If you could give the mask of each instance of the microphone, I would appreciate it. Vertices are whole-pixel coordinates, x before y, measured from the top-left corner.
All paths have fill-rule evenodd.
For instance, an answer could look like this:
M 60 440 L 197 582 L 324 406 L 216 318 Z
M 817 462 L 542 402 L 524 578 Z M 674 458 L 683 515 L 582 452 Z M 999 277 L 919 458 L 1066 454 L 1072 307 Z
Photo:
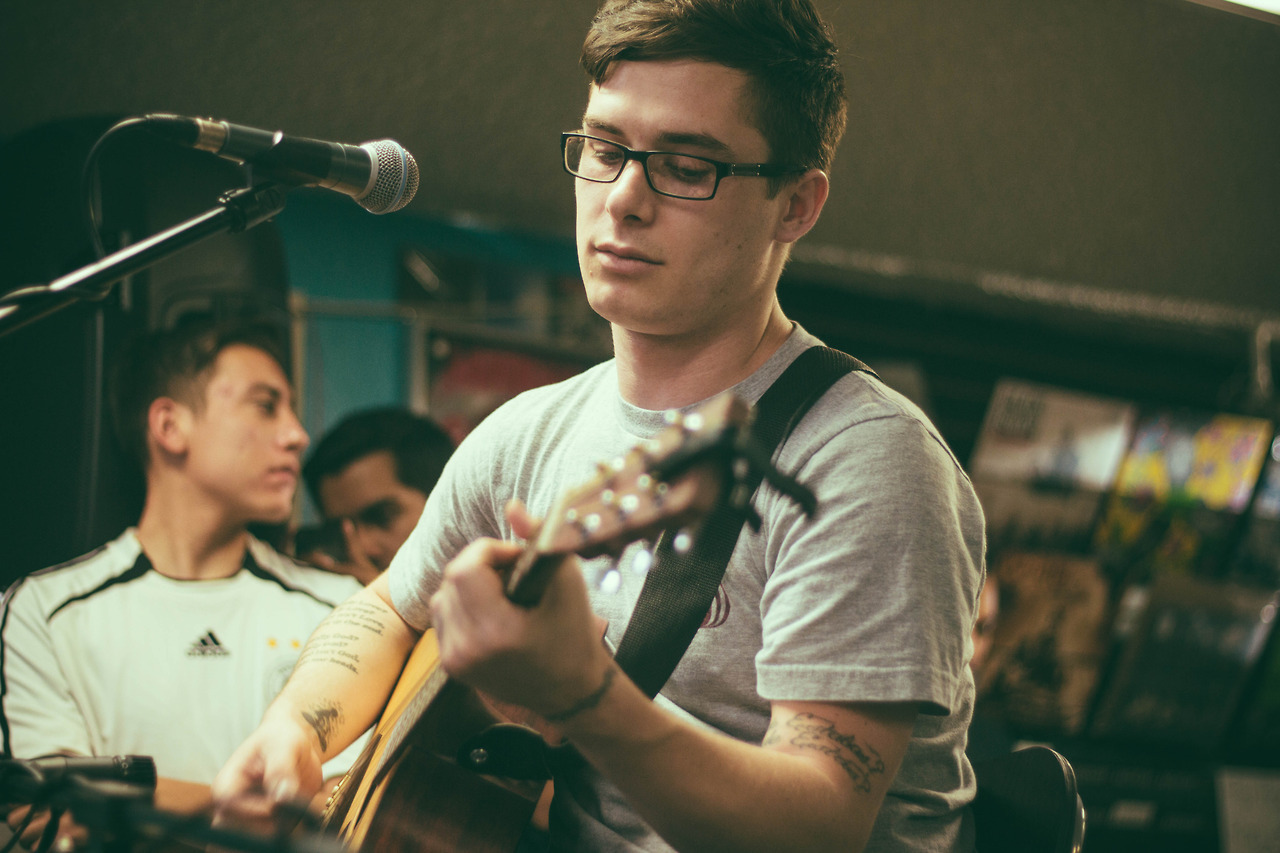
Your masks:
M 184 146 L 214 153 L 228 160 L 251 165 L 255 171 L 275 181 L 296 186 L 317 186 L 338 191 L 351 197 L 369 212 L 380 214 L 395 211 L 409 203 L 419 187 L 419 169 L 412 155 L 393 140 L 370 141 L 358 146 L 290 136 L 278 131 L 267 131 L 221 121 L 168 114 L 149 114 L 142 117 L 143 124 L 156 133 Z
M 125 755 L 108 757 L 51 756 L 27 760 L 12 760 L 0 762 L 0 802 L 29 802 L 60 784 L 74 777 L 96 780 L 109 780 L 147 787 L 154 790 L 157 778 L 154 760 L 151 756 Z

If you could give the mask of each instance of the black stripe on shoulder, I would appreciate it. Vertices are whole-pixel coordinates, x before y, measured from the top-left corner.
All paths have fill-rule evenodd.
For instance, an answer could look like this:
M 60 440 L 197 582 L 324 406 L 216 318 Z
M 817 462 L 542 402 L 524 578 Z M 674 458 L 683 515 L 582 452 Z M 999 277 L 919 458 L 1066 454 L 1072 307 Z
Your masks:
M 248 549 L 246 549 L 243 568 L 251 574 L 263 580 L 275 583 L 287 592 L 305 595 L 318 603 L 334 608 L 339 602 L 329 601 L 306 589 L 290 585 L 267 569 L 260 566 L 254 558 Z
M 102 553 L 113 543 L 109 541 L 87 553 L 62 563 L 44 568 L 31 572 L 29 576 L 36 577 L 62 570 L 92 560 Z
M 152 565 L 144 552 L 140 552 L 134 564 L 124 572 L 103 582 L 93 589 L 62 602 L 50 612 L 46 618 L 51 620 L 62 609 L 74 603 L 83 601 L 111 587 L 139 579 L 152 569 Z
M 0 741 L 0 758 L 7 760 L 12 759 L 11 737 L 7 714 L 4 710 L 5 700 L 8 696 L 5 662 L 4 660 L 7 648 L 3 641 L 9 613 L 8 603 L 24 581 L 25 576 L 14 582 L 5 593 L 3 610 L 0 614 Z

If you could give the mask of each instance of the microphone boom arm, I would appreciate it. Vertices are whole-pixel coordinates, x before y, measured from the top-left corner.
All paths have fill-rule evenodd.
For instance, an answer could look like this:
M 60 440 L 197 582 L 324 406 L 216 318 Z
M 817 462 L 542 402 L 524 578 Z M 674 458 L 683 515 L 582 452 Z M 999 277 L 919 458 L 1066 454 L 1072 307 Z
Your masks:
M 98 300 L 106 297 L 115 282 L 143 270 L 191 245 L 219 233 L 240 233 L 278 215 L 285 207 L 285 191 L 279 184 L 268 182 L 251 187 L 230 191 L 219 198 L 218 206 L 137 243 L 132 244 L 47 284 L 20 288 L 0 297 L 0 337 L 82 299 Z

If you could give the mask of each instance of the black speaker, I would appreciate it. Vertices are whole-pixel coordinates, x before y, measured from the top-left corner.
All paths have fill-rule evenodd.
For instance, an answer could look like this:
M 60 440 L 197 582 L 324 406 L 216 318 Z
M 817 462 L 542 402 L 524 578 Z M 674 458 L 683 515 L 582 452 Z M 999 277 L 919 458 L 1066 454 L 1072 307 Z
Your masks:
M 3 584 L 40 567 L 71 559 L 107 541 L 138 519 L 144 494 L 141 474 L 117 446 L 107 417 L 105 380 L 111 360 L 131 335 L 171 326 L 189 315 L 270 320 L 288 336 L 288 282 L 283 246 L 274 221 L 240 232 L 215 234 L 114 285 L 103 299 L 75 303 L 0 336 L 0 575 Z M 47 283 L 96 261 L 86 221 L 81 175 L 90 149 L 119 118 L 94 116 L 48 123 L 0 143 L 0 162 L 7 163 L 6 192 L 0 206 L 0 294 L 27 285 Z M 141 240 L 217 207 L 220 194 L 247 185 L 244 169 L 210 154 L 177 147 L 136 126 L 107 136 L 99 147 L 95 193 L 106 252 Z

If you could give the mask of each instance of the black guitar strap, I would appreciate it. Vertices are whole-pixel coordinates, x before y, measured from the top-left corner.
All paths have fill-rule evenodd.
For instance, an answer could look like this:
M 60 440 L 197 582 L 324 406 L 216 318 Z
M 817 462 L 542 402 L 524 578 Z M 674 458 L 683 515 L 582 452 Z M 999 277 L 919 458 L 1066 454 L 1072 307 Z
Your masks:
M 622 670 L 652 698 L 661 690 L 708 614 L 745 520 L 741 511 L 723 503 L 707 517 L 692 548 L 680 554 L 672 547 L 670 536 L 662 536 L 655 550 L 655 558 L 615 657 Z M 841 377 L 852 371 L 875 373 L 858 359 L 828 347 L 812 347 L 801 354 L 768 389 L 757 404 L 750 435 L 761 450 L 773 456 L 813 404 Z M 754 496 L 764 476 L 760 470 L 750 470 L 745 483 L 745 494 Z

